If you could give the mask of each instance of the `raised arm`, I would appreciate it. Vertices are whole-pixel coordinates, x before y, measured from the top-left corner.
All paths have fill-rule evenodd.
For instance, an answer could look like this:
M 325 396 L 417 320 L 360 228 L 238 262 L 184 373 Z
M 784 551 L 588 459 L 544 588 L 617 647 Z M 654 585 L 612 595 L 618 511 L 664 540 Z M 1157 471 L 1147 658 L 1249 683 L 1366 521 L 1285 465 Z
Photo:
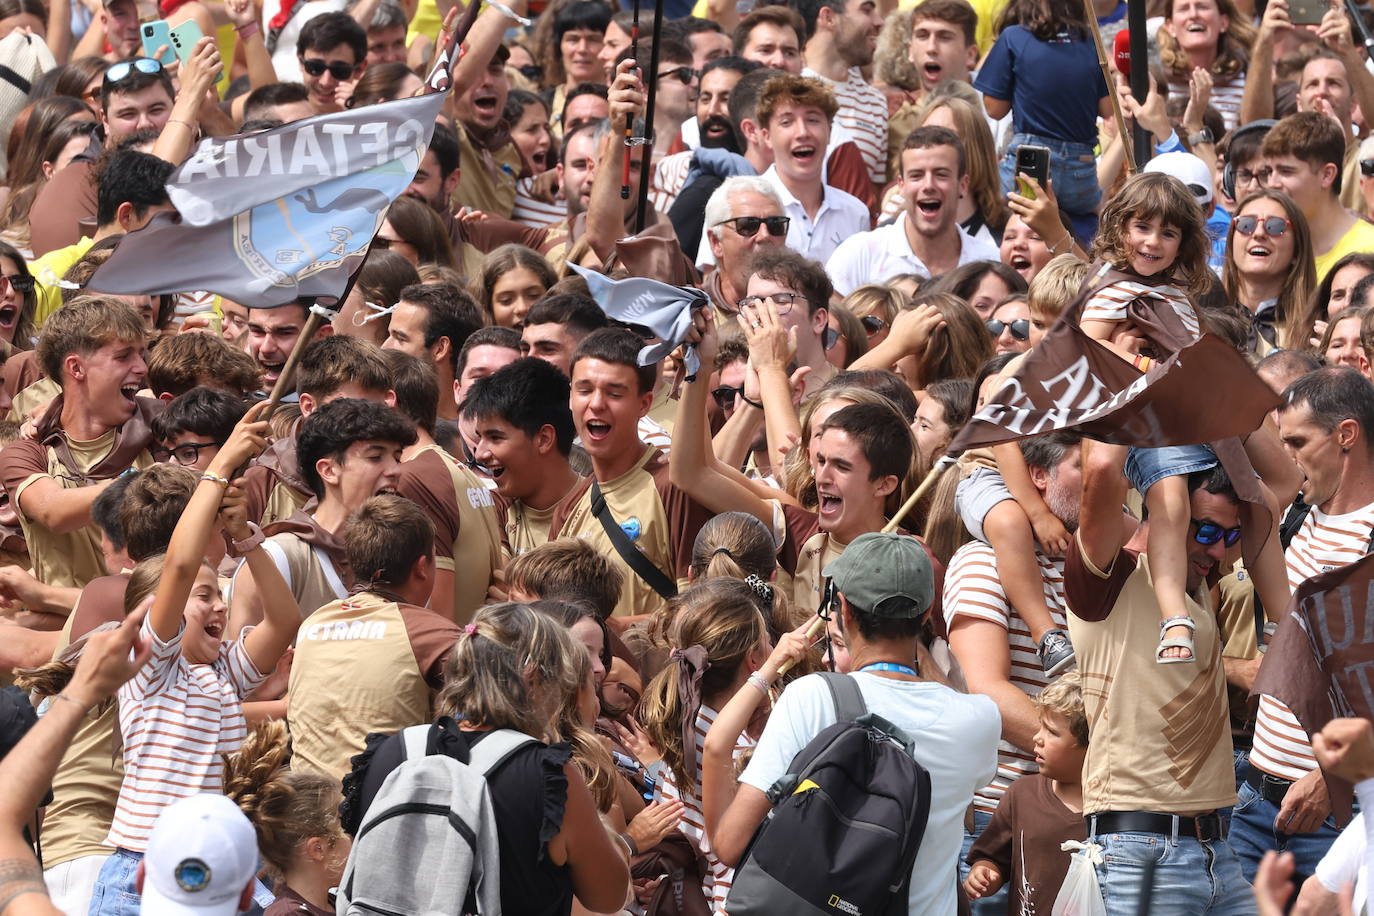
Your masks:
M 214 38 L 205 35 L 197 44 L 191 55 L 182 67 L 180 72 L 181 86 L 170 115 L 152 150 L 152 154 L 177 166 L 186 159 L 195 141 L 202 105 L 223 65 Z
M 898 313 L 885 340 L 862 356 L 848 368 L 853 371 L 875 369 L 895 369 L 898 361 L 909 355 L 920 361 L 933 334 L 945 324 L 943 317 L 933 305 L 922 305 L 912 309 L 907 309 Z
M 450 99 L 454 99 L 465 93 L 479 82 L 493 59 L 507 29 L 516 24 L 500 10 L 490 5 L 475 21 L 464 42 L 464 52 L 454 71 Z M 507 4 L 515 14 L 524 15 L 527 0 L 510 0 Z M 446 12 L 441 5 L 440 12 L 443 16 Z
M 789 330 L 782 322 L 772 301 L 766 299 L 740 312 L 737 320 L 749 346 L 751 368 L 757 373 L 761 400 L 764 406 L 764 417 L 771 467 L 781 468 L 787 453 L 801 438 L 801 424 L 792 396 L 792 384 L 787 370 L 796 353 L 796 329 Z
M 245 553 L 244 560 L 252 576 L 258 606 L 261 610 L 261 622 L 244 637 L 244 648 L 260 672 L 270 672 L 295 637 L 301 618 L 298 603 L 272 558 L 260 543 Z M 220 514 L 226 534 L 235 541 L 246 541 L 253 533 L 247 522 L 247 500 L 242 486 L 232 485 L 226 489 L 221 501 Z M 227 473 L 233 473 L 233 467 L 225 467 Z
M 186 602 L 204 558 L 209 539 L 218 529 L 217 518 L 229 475 L 266 447 L 267 421 L 257 419 L 264 414 L 270 402 L 263 401 L 250 408 L 200 480 L 174 531 L 166 553 L 163 573 L 149 617 L 151 628 L 164 643 L 173 639 L 181 627 Z
M 1293 30 L 1286 0 L 1268 0 L 1256 40 L 1252 46 L 1250 63 L 1247 67 L 1238 123 L 1242 125 L 1261 119 L 1272 118 L 1274 110 L 1274 93 L 1273 86 L 1274 64 L 1273 50 L 1277 38 L 1285 32 Z
M 88 711 L 111 695 L 148 660 L 151 648 L 137 637 L 145 612 L 142 608 L 126 618 L 118 629 L 92 635 L 87 641 L 70 683 L 52 701 L 48 710 L 17 745 L 0 762 L 0 784 L 6 788 L 0 795 L 0 912 L 6 916 L 61 916 L 49 900 L 41 869 L 21 832 L 38 808 L 64 753 Z
M 723 472 L 711 452 L 706 407 L 709 373 L 701 370 L 694 380 L 686 382 L 679 401 L 670 460 L 670 481 L 712 512 L 747 511 L 771 527 L 773 517 L 770 503 L 756 495 L 750 487 Z M 699 336 L 697 351 L 703 367 L 713 365 L 717 348 L 713 309 L 705 308 L 693 315 L 695 333 Z
M 633 59 L 620 62 L 609 95 L 610 122 L 613 128 L 605 137 L 595 173 L 586 216 L 586 240 L 603 264 L 614 250 L 616 240 L 625 234 L 625 204 L 620 195 L 627 152 L 620 132 L 628 116 L 638 120 L 642 117 L 645 103 L 645 89 Z M 644 148 L 635 146 L 635 156 L 641 155 Z M 638 186 L 632 182 L 632 195 L 638 194 Z
M 1098 569 L 1108 571 L 1129 536 L 1122 508 L 1127 487 L 1123 471 L 1127 448 L 1123 446 L 1108 445 L 1085 438 L 1082 442 L 1082 469 L 1083 493 L 1080 509 L 1078 536 L 1086 558 Z

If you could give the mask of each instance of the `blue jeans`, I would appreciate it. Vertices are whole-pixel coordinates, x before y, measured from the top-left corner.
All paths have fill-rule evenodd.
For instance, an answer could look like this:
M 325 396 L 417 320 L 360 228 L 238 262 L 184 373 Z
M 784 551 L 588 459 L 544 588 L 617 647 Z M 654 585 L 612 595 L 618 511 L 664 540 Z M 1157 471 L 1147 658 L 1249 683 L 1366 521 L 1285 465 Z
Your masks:
M 1314 873 L 1317 864 L 1330 848 L 1341 830 L 1329 816 L 1316 831 L 1297 835 L 1290 835 L 1276 832 L 1274 824 L 1280 808 L 1272 802 L 1264 800 L 1254 788 L 1243 783 L 1238 790 L 1238 802 L 1234 809 L 1230 837 L 1230 841 L 1241 861 L 1247 880 L 1253 881 L 1263 854 L 1269 849 L 1292 852 L 1295 860 L 1295 873 L 1292 879 L 1296 886 Z
M 1176 841 L 1166 835 L 1151 833 L 1099 834 L 1094 841 L 1102 846 L 1103 863 L 1095 867 L 1107 916 L 1137 916 L 1148 873 L 1151 890 L 1150 916 L 1228 916 L 1257 913 L 1250 885 L 1243 876 L 1239 860 L 1225 840 L 1201 842 L 1194 838 L 1179 836 Z M 1147 863 L 1154 863 L 1153 874 L 1147 872 Z
M 88 909 L 88 916 L 140 916 L 141 900 L 136 881 L 138 866 L 144 855 L 139 853 L 117 848 L 106 860 L 99 873 Z
M 1072 218 L 1074 231 L 1081 241 L 1089 241 L 1095 233 L 1097 222 L 1095 211 L 1102 195 L 1097 175 L 1094 149 L 1091 144 L 1068 142 L 1034 134 L 1016 133 L 1011 139 L 1006 152 L 999 165 L 999 175 L 1004 195 L 1015 189 L 1015 169 L 1017 148 L 1027 144 L 1047 147 L 1050 151 L 1050 177 L 1053 193 L 1061 210 Z
M 1007 874 L 1005 883 L 994 895 L 969 902 L 973 916 L 1004 916 L 1008 911 L 1008 885 L 1013 878 Z M 973 813 L 974 829 L 972 833 L 965 831 L 958 864 L 958 874 L 961 882 L 967 878 L 970 868 L 965 860 L 972 846 L 991 821 L 992 814 L 975 809 Z

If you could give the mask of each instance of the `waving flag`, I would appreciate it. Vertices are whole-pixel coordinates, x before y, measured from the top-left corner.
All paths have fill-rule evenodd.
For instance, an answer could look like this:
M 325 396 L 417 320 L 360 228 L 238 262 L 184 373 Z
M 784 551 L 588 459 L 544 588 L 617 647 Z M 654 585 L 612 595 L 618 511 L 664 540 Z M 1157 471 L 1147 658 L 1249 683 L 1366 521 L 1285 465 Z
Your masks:
M 587 281 L 591 295 L 610 319 L 650 330 L 660 341 L 645 347 L 639 353 L 640 366 L 652 365 L 665 357 L 684 343 L 692 325 L 692 311 L 710 304 L 705 292 L 692 287 L 678 287 L 656 280 L 640 277 L 613 280 L 600 273 L 569 263 L 570 267 Z M 687 375 L 694 376 L 701 365 L 694 346 L 687 348 L 684 362 Z
M 169 179 L 166 190 L 177 212 L 159 214 L 145 228 L 129 234 L 90 280 L 91 287 L 109 293 L 154 294 L 207 290 L 253 308 L 270 308 L 304 297 L 339 300 L 362 262 L 391 202 L 407 189 L 426 151 L 449 84 L 455 41 L 441 51 L 423 95 L 312 117 L 260 133 L 205 139 Z

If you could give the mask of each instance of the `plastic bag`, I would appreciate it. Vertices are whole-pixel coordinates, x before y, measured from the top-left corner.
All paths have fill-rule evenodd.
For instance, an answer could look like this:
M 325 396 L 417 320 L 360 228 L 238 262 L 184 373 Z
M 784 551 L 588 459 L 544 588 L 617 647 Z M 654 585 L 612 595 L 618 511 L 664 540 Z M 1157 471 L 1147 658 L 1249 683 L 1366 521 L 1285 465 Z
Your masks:
M 1095 869 L 1102 861 L 1101 851 L 1102 847 L 1094 843 L 1084 843 L 1076 841 L 1065 841 L 1060 848 L 1067 852 L 1074 852 L 1067 873 L 1053 906 L 1051 916 L 1107 916 Z

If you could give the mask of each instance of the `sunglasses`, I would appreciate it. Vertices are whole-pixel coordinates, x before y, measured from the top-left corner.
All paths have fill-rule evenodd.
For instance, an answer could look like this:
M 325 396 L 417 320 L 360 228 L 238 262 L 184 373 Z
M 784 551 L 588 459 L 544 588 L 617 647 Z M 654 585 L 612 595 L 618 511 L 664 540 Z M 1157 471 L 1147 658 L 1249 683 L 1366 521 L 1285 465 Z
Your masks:
M 1014 340 L 1023 341 L 1029 339 L 1030 327 L 1030 319 L 1019 319 L 1009 322 L 992 319 L 985 322 L 986 326 L 992 335 L 994 339 L 999 338 L 1004 329 L 1009 330 Z
M 534 82 L 540 82 L 543 77 L 543 68 L 536 64 L 529 64 L 517 68 L 522 75 Z
M 356 66 L 340 62 L 329 62 L 316 58 L 301 58 L 300 63 L 304 72 L 313 77 L 321 77 L 327 70 L 336 80 L 343 81 L 348 80 L 356 70 Z
M 689 66 L 680 66 L 661 71 L 657 75 L 658 79 L 675 78 L 685 85 L 690 85 L 694 79 L 700 75 L 700 71 L 696 70 Z
M 26 294 L 31 293 L 35 287 L 35 278 L 30 275 L 0 275 L 0 291 L 6 287 L 14 289 L 17 293 Z
M 761 227 L 766 227 L 768 234 L 773 237 L 780 238 L 786 235 L 790 226 L 790 218 L 783 216 L 764 217 L 750 216 L 722 220 L 718 225 L 730 224 L 736 233 L 745 238 L 751 238 L 755 236 Z
M 1261 221 L 1259 217 L 1251 215 L 1237 217 L 1234 221 L 1236 232 L 1245 236 L 1251 236 L 1262 223 L 1266 236 L 1277 237 L 1284 235 L 1291 226 L 1291 222 L 1287 218 L 1275 217 L 1267 217 Z
M 130 60 L 117 62 L 106 69 L 104 76 L 104 84 L 108 86 L 119 82 L 127 78 L 135 71 L 150 75 L 163 72 L 163 68 L 160 62 L 151 58 L 141 57 Z
M 724 411 L 731 410 L 735 405 L 737 397 L 743 397 L 744 386 L 722 386 L 713 389 L 710 393 L 718 408 Z
M 166 462 L 173 459 L 178 464 L 184 466 L 193 465 L 199 459 L 200 450 L 213 447 L 220 447 L 224 443 L 213 442 L 184 443 L 173 448 L 156 448 L 151 450 L 152 457 L 158 462 Z
M 1191 524 L 1197 526 L 1197 530 L 1193 536 L 1195 541 L 1206 546 L 1214 545 L 1219 541 L 1224 541 L 1225 546 L 1229 547 L 1234 546 L 1241 538 L 1241 527 L 1225 528 L 1215 523 L 1191 519 Z
M 394 239 L 378 236 L 374 236 L 371 245 L 372 248 L 378 250 L 389 250 L 393 245 L 404 244 L 404 240 L 398 239 Z
M 860 322 L 869 338 L 874 336 L 889 326 L 887 322 L 879 316 L 873 315 L 868 315 L 860 318 Z
M 1359 162 L 1361 174 L 1365 177 L 1374 177 L 1374 159 L 1361 159 Z

